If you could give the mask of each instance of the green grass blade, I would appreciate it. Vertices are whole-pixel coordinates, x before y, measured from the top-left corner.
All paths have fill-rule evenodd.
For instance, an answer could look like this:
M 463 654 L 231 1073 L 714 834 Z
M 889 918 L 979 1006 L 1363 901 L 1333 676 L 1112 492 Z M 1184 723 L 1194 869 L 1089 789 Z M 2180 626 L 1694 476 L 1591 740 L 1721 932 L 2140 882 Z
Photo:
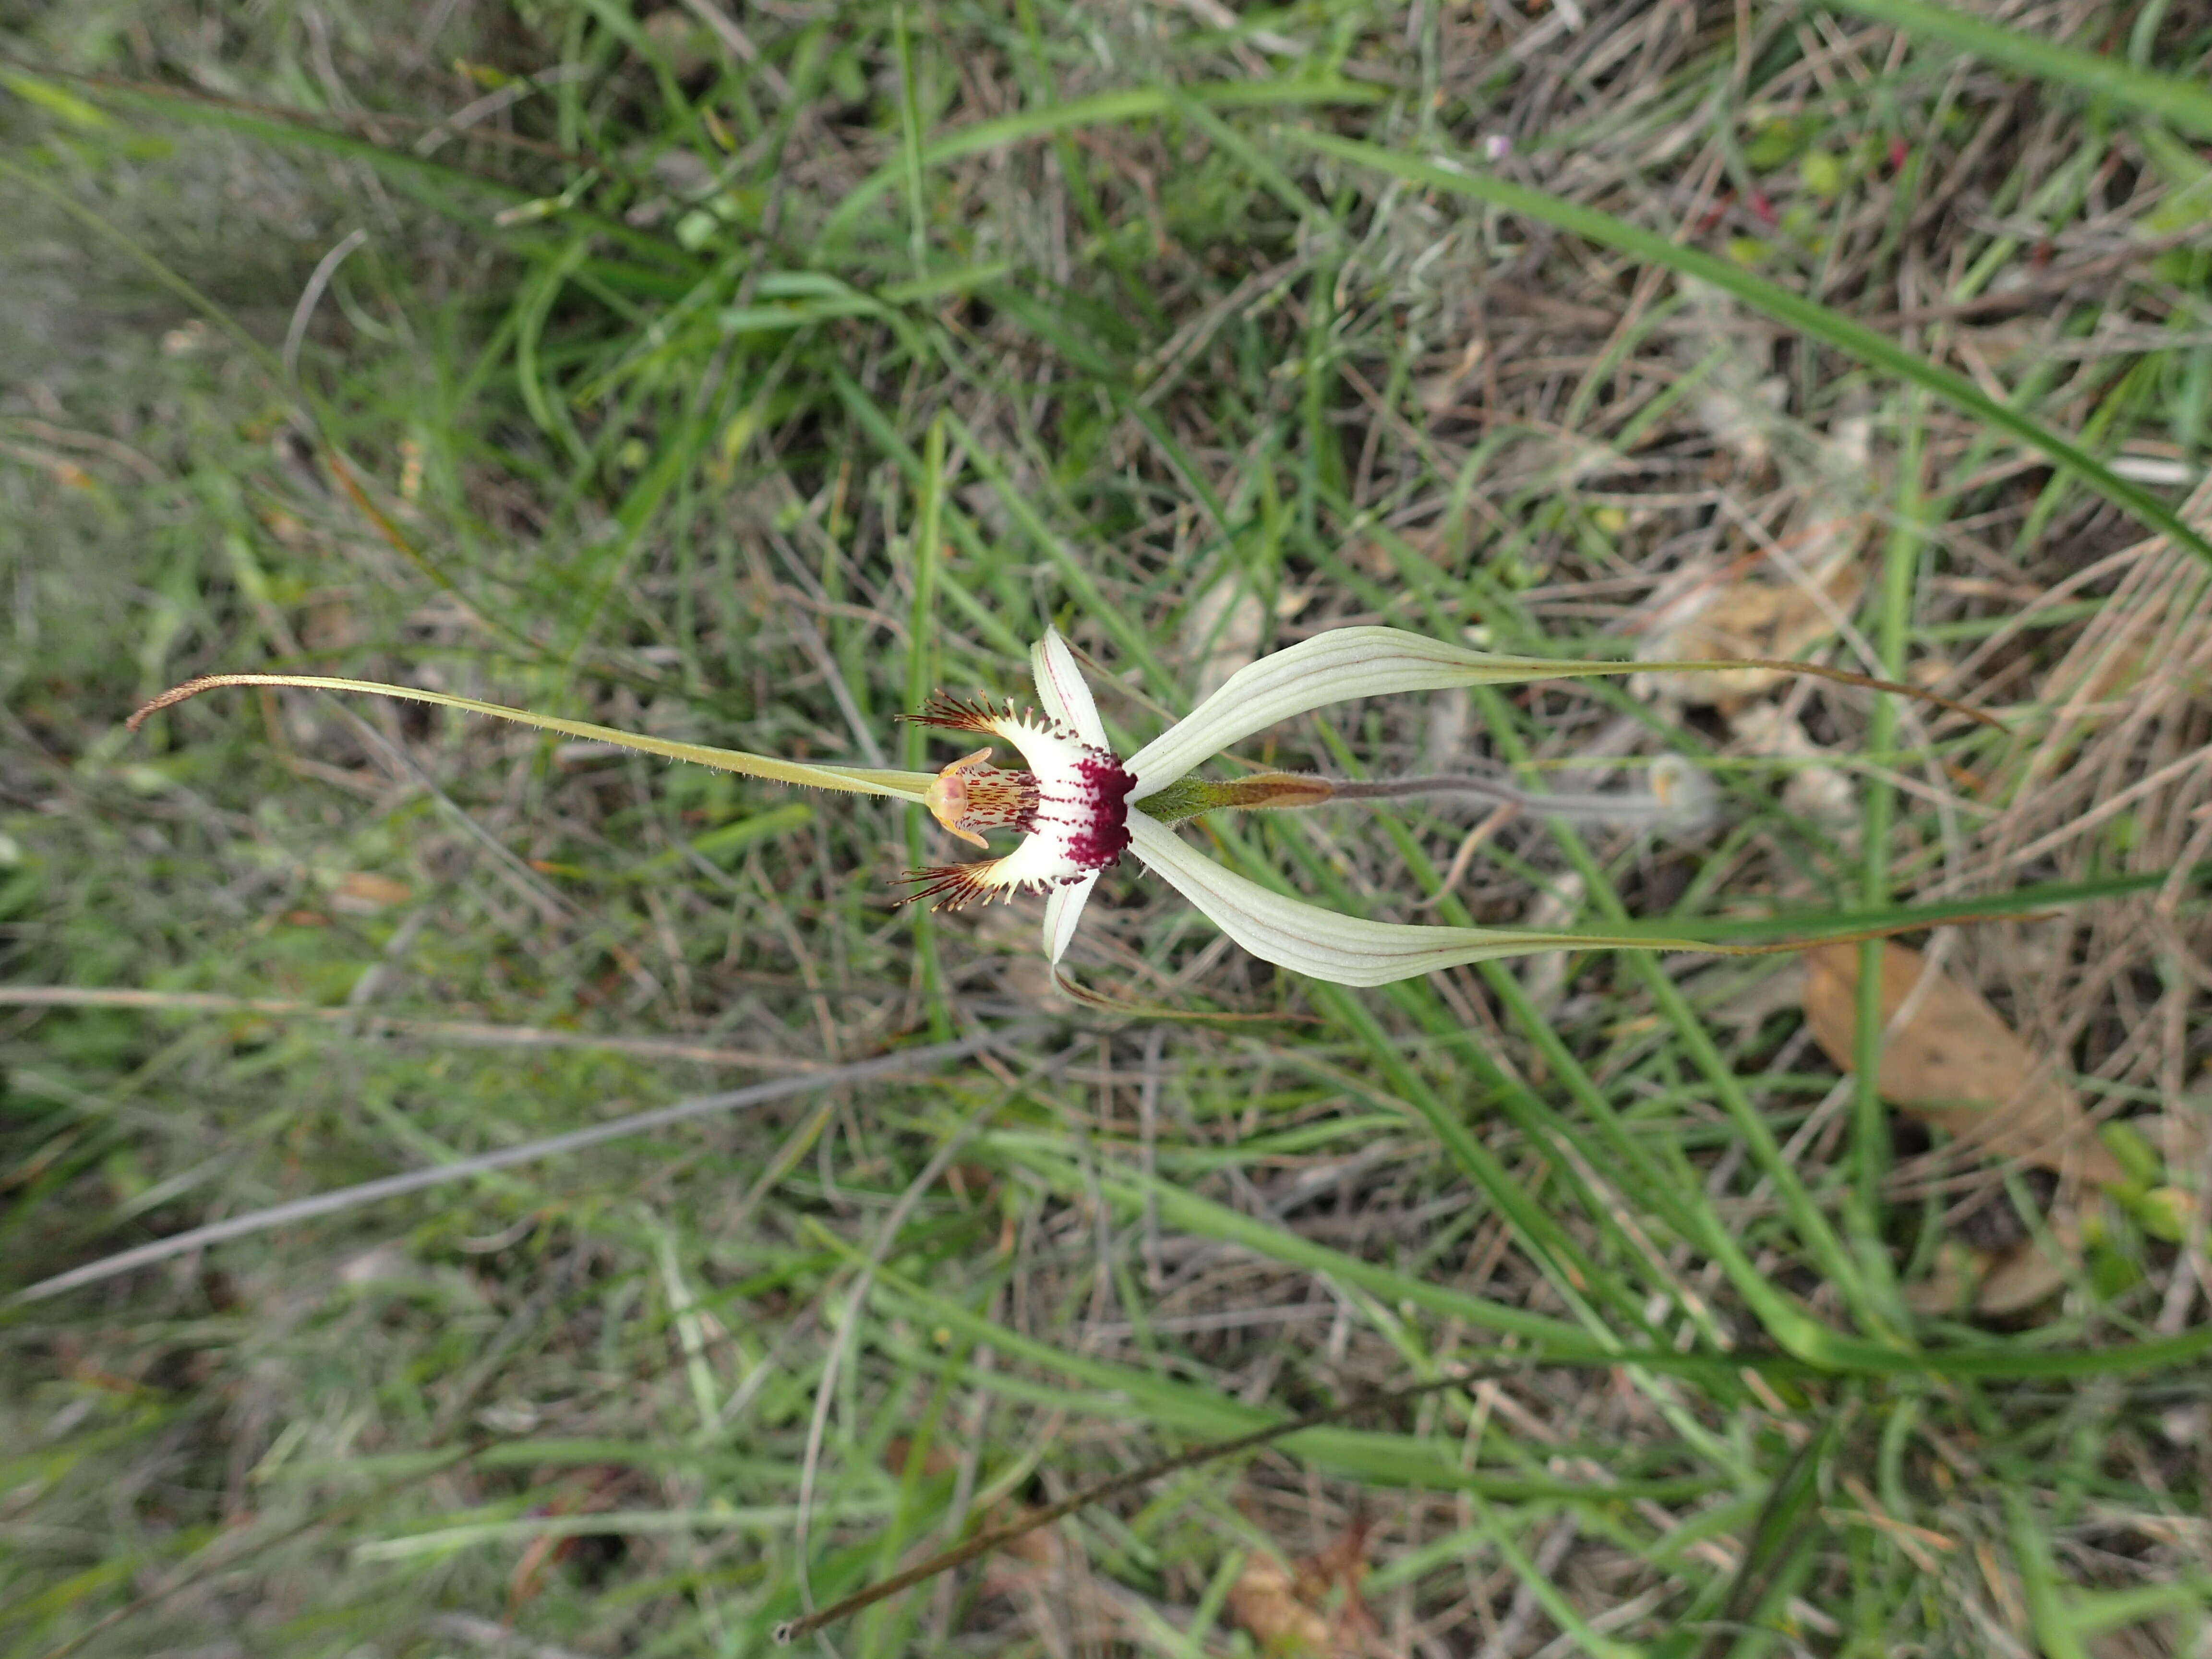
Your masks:
M 1867 910 L 1784 911 L 1764 918 L 1669 917 L 1659 921 L 1624 921 L 1612 931 L 1630 936 L 1645 931 L 1714 943 L 1753 943 L 1802 939 L 1808 943 L 1867 929 L 1912 929 L 1977 920 L 2020 917 L 2160 890 L 2174 878 L 2174 872 L 2167 871 L 2073 882 L 2040 883 L 1983 897 L 1891 905 Z M 2194 890 L 2212 883 L 2212 865 L 2202 865 L 2187 872 L 2187 886 Z
M 1027 110 L 975 124 L 941 136 L 921 146 L 918 161 L 925 169 L 994 149 L 1060 135 L 1083 126 L 1112 125 L 1156 118 L 1173 112 L 1184 99 L 1218 107 L 1277 107 L 1323 105 L 1370 105 L 1381 100 L 1380 89 L 1343 81 L 1262 82 L 1246 83 L 1205 83 L 1173 89 L 1163 87 L 1111 91 Z M 886 191 L 899 186 L 908 173 L 903 155 L 869 176 L 847 195 L 823 224 L 817 244 L 826 252 L 849 234 L 860 215 Z
M 877 1269 L 877 1291 L 908 1304 L 929 1322 L 1049 1372 L 1074 1379 L 1133 1406 L 1155 1426 L 1225 1438 L 1266 1427 L 1275 1416 L 1177 1380 L 1079 1352 L 1013 1330 L 889 1268 Z M 1321 1426 L 1302 1431 L 1279 1442 L 1282 1449 L 1384 1484 L 1468 1491 L 1501 1498 L 1610 1501 L 1655 1486 L 1673 1492 L 1711 1490 L 1716 1483 L 1706 1478 L 1585 1484 L 1487 1470 L 1462 1470 L 1437 1461 L 1433 1446 L 1415 1437 Z M 1115 1410 L 1111 1400 L 1100 1400 L 1097 1409 Z
M 1924 388 L 1954 407 L 2010 434 L 2112 501 L 2210 563 L 2212 544 L 2148 491 L 2122 478 L 2078 445 L 1984 392 L 1966 378 L 1933 363 L 1863 324 L 1705 252 L 1686 246 L 1607 213 L 1492 176 L 1324 132 L 1285 128 L 1282 137 L 1347 163 L 1373 169 L 1412 183 L 1467 197 L 1531 217 L 1714 285 L 1808 336 Z
M 1914 0 L 1832 0 L 1837 7 L 1890 25 L 1911 36 L 1943 42 L 1984 58 L 2168 121 L 2203 138 L 2212 138 L 2212 94 L 2197 82 L 2134 67 L 2123 58 L 2069 47 L 1960 11 Z

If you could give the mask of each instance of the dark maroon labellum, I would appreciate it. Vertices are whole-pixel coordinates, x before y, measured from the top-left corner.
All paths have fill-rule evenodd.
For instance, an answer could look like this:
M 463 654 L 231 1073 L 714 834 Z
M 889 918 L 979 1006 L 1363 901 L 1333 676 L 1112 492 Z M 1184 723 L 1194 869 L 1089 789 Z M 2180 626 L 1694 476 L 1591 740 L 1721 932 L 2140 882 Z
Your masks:
M 1130 845 L 1130 836 L 1127 826 L 1127 799 L 1137 780 L 1112 759 L 1085 757 L 1073 768 L 1080 786 L 1065 848 L 1069 860 L 1085 869 L 1103 869 L 1115 863 Z

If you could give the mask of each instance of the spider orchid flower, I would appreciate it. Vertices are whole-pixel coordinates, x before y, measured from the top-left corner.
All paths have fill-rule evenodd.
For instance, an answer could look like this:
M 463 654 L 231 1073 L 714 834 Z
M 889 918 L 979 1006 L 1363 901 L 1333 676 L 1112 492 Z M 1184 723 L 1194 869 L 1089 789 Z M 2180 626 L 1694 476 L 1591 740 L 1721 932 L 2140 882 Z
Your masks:
M 1322 778 L 1272 773 L 1219 783 L 1190 776 L 1200 763 L 1271 725 L 1330 703 L 1369 696 L 1638 672 L 1741 668 L 1746 663 L 1627 663 L 1512 657 L 1475 651 L 1387 627 L 1352 627 L 1325 631 L 1241 669 L 1187 716 L 1124 760 L 1116 756 L 1069 646 L 1052 628 L 1031 651 L 1039 711 L 936 696 L 912 719 L 940 728 L 1003 740 L 1022 754 L 1027 770 L 1005 772 L 988 764 L 988 744 L 933 774 L 810 763 L 637 734 L 418 688 L 331 677 L 248 672 L 204 676 L 165 692 L 130 717 L 133 732 L 150 714 L 217 686 L 273 686 L 368 693 L 501 718 L 547 731 L 783 783 L 886 797 L 926 806 L 947 830 L 981 848 L 988 828 L 1015 829 L 1024 838 L 1011 854 L 980 863 L 910 872 L 915 894 L 945 908 L 1024 892 L 1045 895 L 1043 948 L 1055 967 L 1065 954 L 1099 877 L 1128 854 L 1252 954 L 1280 967 L 1346 986 L 1371 987 L 1474 961 L 1553 950 L 1628 949 L 1736 952 L 1747 948 L 1656 937 L 1395 924 L 1349 916 L 1282 895 L 1226 868 L 1180 840 L 1170 825 L 1218 809 L 1315 806 L 1332 799 L 1382 799 L 1389 786 L 1344 786 Z M 1756 663 L 1921 698 L 1994 725 L 1986 714 L 1930 694 L 1834 669 L 1790 663 Z
M 1691 940 L 1384 923 L 1344 915 L 1285 896 L 1226 868 L 1182 842 L 1169 825 L 1214 809 L 1318 805 L 1340 792 L 1328 779 L 1273 773 L 1218 785 L 1189 777 L 1195 766 L 1242 739 L 1291 716 L 1342 700 L 1420 690 L 1622 672 L 1632 665 L 1513 658 L 1468 650 L 1394 629 L 1358 626 L 1324 632 L 1242 669 L 1173 727 L 1122 761 L 1115 756 L 1090 690 L 1064 638 L 1050 628 L 1031 652 L 1039 710 L 936 696 L 912 720 L 945 730 L 998 738 L 1019 750 L 1028 770 L 1012 774 L 989 766 L 988 745 L 945 767 L 928 791 L 926 805 L 949 831 L 981 847 L 984 828 L 1012 827 L 1024 836 L 1012 853 L 983 862 L 909 872 L 917 896 L 945 908 L 1021 892 L 1045 894 L 1044 951 L 1058 965 L 1100 876 L 1128 853 L 1249 952 L 1280 967 L 1347 986 L 1373 986 L 1472 961 L 1552 949 L 1710 949 Z

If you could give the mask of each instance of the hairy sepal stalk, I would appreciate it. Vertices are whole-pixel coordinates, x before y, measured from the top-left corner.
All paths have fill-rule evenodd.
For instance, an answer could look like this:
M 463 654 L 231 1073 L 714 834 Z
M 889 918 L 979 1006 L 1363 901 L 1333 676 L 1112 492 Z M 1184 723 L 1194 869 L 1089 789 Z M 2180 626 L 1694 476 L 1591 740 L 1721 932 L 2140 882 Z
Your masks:
M 1338 797 L 1340 786 L 1334 780 L 1314 775 L 1267 772 L 1224 782 L 1185 777 L 1156 793 L 1137 808 L 1162 823 L 1174 824 L 1216 811 L 1305 808 L 1324 805 Z

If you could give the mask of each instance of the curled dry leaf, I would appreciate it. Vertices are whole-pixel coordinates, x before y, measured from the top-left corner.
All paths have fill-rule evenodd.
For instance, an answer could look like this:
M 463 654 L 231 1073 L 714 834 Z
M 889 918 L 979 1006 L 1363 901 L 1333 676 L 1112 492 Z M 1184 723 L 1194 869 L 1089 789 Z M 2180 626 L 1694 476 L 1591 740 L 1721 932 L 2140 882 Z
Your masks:
M 1789 812 L 1814 823 L 1847 840 L 1855 839 L 1859 822 L 1859 805 L 1856 784 L 1848 774 L 1824 762 L 1834 753 L 1813 741 L 1801 721 L 1776 704 L 1759 702 L 1734 711 L 1730 724 L 1737 741 L 1748 754 L 1802 763 L 1790 769 L 1782 793 L 1782 804 Z
M 1838 561 L 1815 579 L 1820 588 L 1749 577 L 1698 587 L 1668 606 L 1655 618 L 1638 644 L 1638 655 L 1647 660 L 1712 660 L 1802 658 L 1835 633 L 1832 617 L 1849 612 L 1863 587 L 1863 568 L 1855 562 Z M 1730 708 L 1780 685 L 1787 677 L 1772 668 L 1750 667 L 1726 672 L 1638 675 L 1631 684 L 1634 690 L 1650 686 L 1671 702 Z
M 2081 1231 L 2080 1219 L 2070 1208 L 2055 1209 L 2048 1218 L 2049 1242 L 2029 1237 L 1985 1263 L 1975 1299 L 1975 1311 L 1985 1316 L 2006 1316 L 2023 1313 L 2065 1288 L 2071 1270 L 2078 1271 L 2081 1261 Z
M 1290 1566 L 1267 1552 L 1254 1552 L 1228 1595 L 1228 1605 L 1238 1625 L 1249 1632 L 1262 1652 L 1272 1655 L 1328 1655 L 1333 1652 L 1329 1620 L 1299 1596 L 1297 1576 Z
M 2016 1158 L 2100 1183 L 2120 1182 L 2125 1176 L 2116 1158 L 2095 1138 L 2078 1097 L 2048 1062 L 2037 1057 L 1979 994 L 1936 971 L 1917 1000 L 1912 1018 L 1885 1043 L 1878 1085 L 1891 1104 L 1951 1134 L 1965 1149 L 1993 1158 Z M 1830 945 L 1807 951 L 1803 1006 L 1808 1025 L 1823 1050 L 1845 1072 L 1853 1068 L 1860 950 L 1856 945 Z M 1893 944 L 1883 946 L 1881 1006 L 1885 1021 L 1892 1021 L 1921 980 L 1926 960 L 1917 951 Z
M 1483 365 L 1490 347 L 1486 337 L 1479 334 L 1471 337 L 1457 360 L 1445 371 L 1428 376 L 1416 383 L 1416 398 L 1425 412 L 1435 417 L 1450 413 L 1459 403 L 1468 386 Z

